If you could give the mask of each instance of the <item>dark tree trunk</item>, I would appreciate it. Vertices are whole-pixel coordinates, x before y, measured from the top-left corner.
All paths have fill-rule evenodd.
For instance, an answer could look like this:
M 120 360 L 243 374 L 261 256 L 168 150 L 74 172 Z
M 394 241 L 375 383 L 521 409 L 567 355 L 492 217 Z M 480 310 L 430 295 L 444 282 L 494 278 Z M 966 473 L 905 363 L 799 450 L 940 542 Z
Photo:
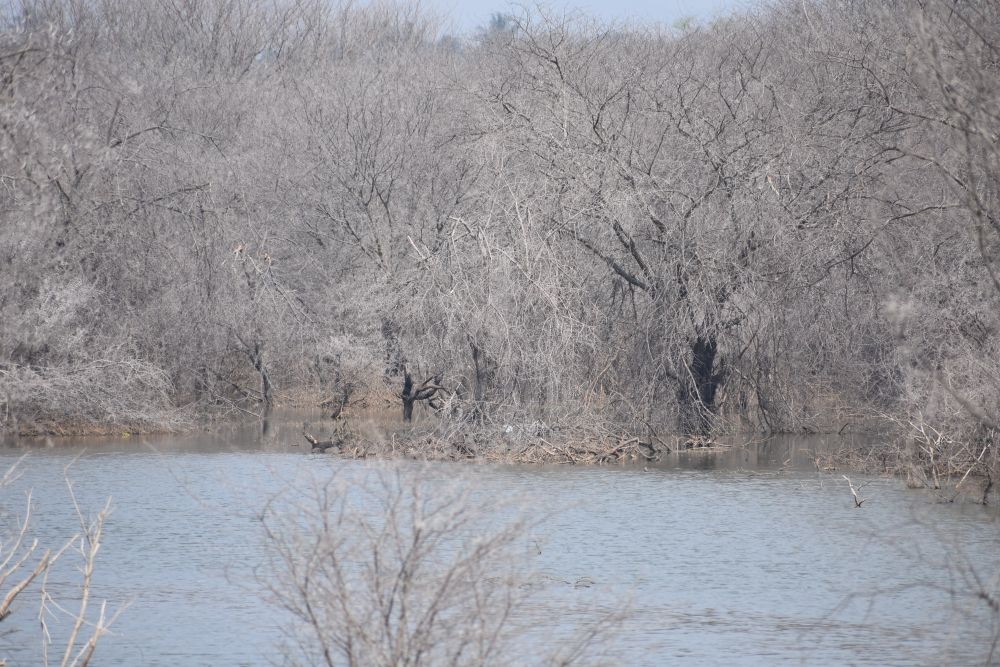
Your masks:
M 713 337 L 706 339 L 698 337 L 692 347 L 692 373 L 697 384 L 698 395 L 703 405 L 710 408 L 714 408 L 715 395 L 721 378 L 715 371 L 715 361 L 717 353 L 717 340 Z
M 403 419 L 408 422 L 412 420 L 413 405 L 419 401 L 428 401 L 432 407 L 438 407 L 439 403 L 435 400 L 438 393 L 447 391 L 441 384 L 442 374 L 438 373 L 426 379 L 420 385 L 415 385 L 411 373 L 403 367 L 403 389 L 400 395 L 403 406 Z
M 720 363 L 717 369 L 717 339 L 713 336 L 697 336 L 691 346 L 691 361 L 689 367 L 690 374 L 677 393 L 680 407 L 680 428 L 684 433 L 706 435 L 711 429 L 713 416 L 716 408 L 715 399 L 718 390 L 722 383 L 724 374 Z
M 404 371 L 404 377 L 403 390 L 401 395 L 403 404 L 403 417 L 404 421 L 408 422 L 412 421 L 413 407 L 417 396 L 413 390 L 413 380 L 411 375 L 408 371 Z
M 259 347 L 255 347 L 253 358 L 253 364 L 260 377 L 261 383 L 260 393 L 263 406 L 263 410 L 265 414 L 269 412 L 273 404 L 272 391 L 272 386 L 266 366 L 264 365 L 263 354 Z
M 485 384 L 485 370 L 480 359 L 481 353 L 479 348 L 470 338 L 470 344 L 475 372 L 475 379 L 473 396 L 477 407 L 483 399 Z
M 258 340 L 255 342 L 250 356 L 254 367 L 260 377 L 261 412 L 259 416 L 262 435 L 267 435 L 269 431 L 269 416 L 273 405 L 272 390 L 272 386 L 269 375 L 263 356 L 263 344 Z

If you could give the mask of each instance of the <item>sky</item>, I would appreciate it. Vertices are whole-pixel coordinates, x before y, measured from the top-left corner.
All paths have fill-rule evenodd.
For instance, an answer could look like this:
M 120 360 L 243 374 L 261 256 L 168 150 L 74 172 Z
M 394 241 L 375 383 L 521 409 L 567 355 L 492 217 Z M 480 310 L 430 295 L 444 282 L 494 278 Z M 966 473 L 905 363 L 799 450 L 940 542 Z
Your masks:
M 677 20 L 689 17 L 700 19 L 710 19 L 752 4 L 749 0 L 568 0 L 546 0 L 545 7 L 579 9 L 587 14 L 604 19 L 621 20 L 653 21 L 671 25 Z M 423 0 L 422 5 L 442 12 L 452 19 L 458 32 L 469 32 L 486 23 L 493 13 L 508 11 L 512 4 L 505 0 Z M 526 2 L 530 7 L 534 2 Z

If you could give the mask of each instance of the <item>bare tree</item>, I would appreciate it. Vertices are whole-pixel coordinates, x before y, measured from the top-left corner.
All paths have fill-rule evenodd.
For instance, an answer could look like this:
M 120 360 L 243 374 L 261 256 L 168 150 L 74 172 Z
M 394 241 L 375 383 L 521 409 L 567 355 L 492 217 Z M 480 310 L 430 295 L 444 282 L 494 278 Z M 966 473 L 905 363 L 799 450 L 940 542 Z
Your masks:
M 306 494 L 298 488 L 291 503 L 287 494 L 275 498 L 261 515 L 272 556 L 268 584 L 271 601 L 292 614 L 288 659 L 291 664 L 370 665 L 477 664 L 583 664 L 591 658 L 589 650 L 621 621 L 621 611 L 598 614 L 555 645 L 535 646 L 521 640 L 531 620 L 526 615 L 531 584 L 526 532 L 530 520 L 515 506 L 476 496 L 466 484 L 441 484 L 412 471 L 374 467 L 362 480 L 310 478 Z

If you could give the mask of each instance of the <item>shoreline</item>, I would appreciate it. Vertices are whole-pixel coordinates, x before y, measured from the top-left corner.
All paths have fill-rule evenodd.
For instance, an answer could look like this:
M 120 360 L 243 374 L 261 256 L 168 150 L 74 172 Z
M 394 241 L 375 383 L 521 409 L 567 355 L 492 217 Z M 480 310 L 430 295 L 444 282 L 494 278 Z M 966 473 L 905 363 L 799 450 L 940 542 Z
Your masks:
M 15 433 L 7 431 L 0 434 L 0 442 L 11 448 L 40 442 L 71 445 L 73 439 L 119 440 L 176 437 L 184 439 L 200 434 L 218 436 L 233 430 L 245 429 L 254 433 L 248 437 L 287 441 L 305 453 L 322 453 L 346 459 L 394 460 L 399 459 L 433 462 L 464 462 L 505 465 L 655 466 L 674 456 L 712 456 L 779 439 L 803 439 L 842 445 L 833 450 L 814 454 L 813 461 L 816 472 L 833 475 L 860 474 L 898 479 L 912 489 L 923 489 L 939 494 L 946 503 L 962 499 L 984 505 L 993 504 L 993 484 L 988 475 L 976 474 L 969 468 L 934 469 L 906 450 L 904 435 L 884 429 L 820 433 L 727 433 L 712 437 L 671 433 L 653 438 L 606 431 L 599 438 L 588 428 L 547 437 L 504 433 L 500 430 L 450 428 L 444 433 L 421 420 L 406 426 L 383 411 L 373 411 L 355 419 L 358 424 L 338 433 L 318 408 L 289 407 L 279 410 L 269 419 L 271 435 L 259 433 L 260 422 L 244 415 L 208 416 L 176 422 L 172 425 L 48 423 Z M 300 424 L 317 431 L 309 434 Z M 322 446 L 312 447 L 310 437 Z M 320 423 L 311 426 L 310 417 Z

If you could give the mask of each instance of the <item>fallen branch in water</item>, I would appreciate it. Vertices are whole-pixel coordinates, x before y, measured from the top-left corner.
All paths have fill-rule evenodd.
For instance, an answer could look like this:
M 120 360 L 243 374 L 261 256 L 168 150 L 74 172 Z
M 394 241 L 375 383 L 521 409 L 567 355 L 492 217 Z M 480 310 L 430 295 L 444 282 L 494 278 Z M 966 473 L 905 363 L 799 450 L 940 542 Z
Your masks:
M 341 439 L 335 440 L 325 440 L 321 441 L 311 434 L 304 430 L 303 435 L 306 441 L 310 443 L 313 451 L 318 451 L 323 452 L 333 447 L 341 447 L 343 443 Z
M 859 490 L 864 488 L 869 483 L 866 483 L 856 490 L 851 480 L 845 475 L 841 476 L 848 482 L 850 490 L 852 494 L 856 508 L 860 508 L 866 499 L 859 497 Z

